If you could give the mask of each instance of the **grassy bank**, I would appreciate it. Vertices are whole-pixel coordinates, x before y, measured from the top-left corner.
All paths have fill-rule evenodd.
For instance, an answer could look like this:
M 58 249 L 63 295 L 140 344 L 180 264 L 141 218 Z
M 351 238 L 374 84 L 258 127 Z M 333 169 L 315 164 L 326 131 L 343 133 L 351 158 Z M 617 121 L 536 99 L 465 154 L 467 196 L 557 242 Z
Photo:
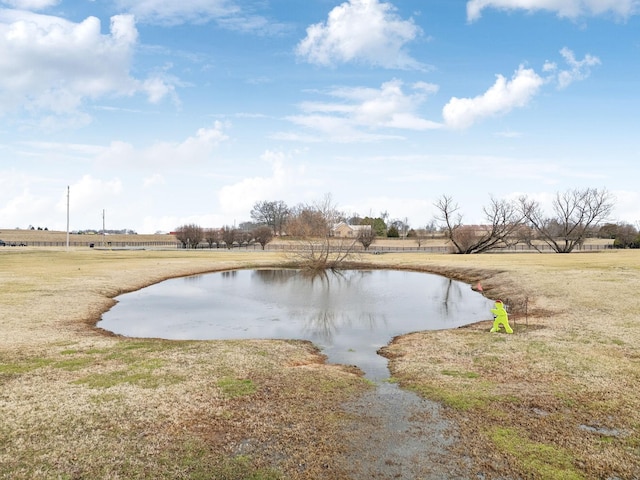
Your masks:
M 295 341 L 225 341 L 189 342 L 132 339 L 110 336 L 92 326 L 118 295 L 170 277 L 225 269 L 280 265 L 286 258 L 262 252 L 180 251 L 70 251 L 27 248 L 0 250 L 0 478 L 341 478 L 332 461 L 346 448 L 340 427 L 346 418 L 339 405 L 370 386 L 349 368 L 327 365 L 311 343 Z M 365 255 L 359 260 L 381 268 L 408 268 L 444 274 L 482 287 L 489 298 L 500 297 L 521 311 L 512 316 L 515 335 L 488 334 L 489 322 L 449 331 L 415 333 L 397 339 L 386 350 L 395 379 L 403 385 L 443 404 L 460 427 L 459 453 L 472 458 L 488 478 L 509 475 L 520 478 L 637 478 L 640 467 L 640 405 L 636 393 L 640 372 L 640 303 L 636 293 L 640 284 L 640 258 L 635 251 L 562 255 L 518 254 L 467 256 L 412 254 Z
M 402 385 L 448 406 L 450 415 L 458 420 L 464 440 L 458 447 L 461 455 L 470 452 L 484 471 L 521 478 L 562 479 L 640 478 L 640 400 L 635 392 L 640 382 L 640 301 L 637 293 L 640 286 L 640 254 L 628 251 L 595 254 L 449 257 L 428 260 L 430 269 L 480 282 L 487 296 L 504 299 L 519 309 L 510 318 L 515 334 L 488 334 L 490 322 L 452 331 L 414 333 L 398 339 L 385 350 L 395 376 Z

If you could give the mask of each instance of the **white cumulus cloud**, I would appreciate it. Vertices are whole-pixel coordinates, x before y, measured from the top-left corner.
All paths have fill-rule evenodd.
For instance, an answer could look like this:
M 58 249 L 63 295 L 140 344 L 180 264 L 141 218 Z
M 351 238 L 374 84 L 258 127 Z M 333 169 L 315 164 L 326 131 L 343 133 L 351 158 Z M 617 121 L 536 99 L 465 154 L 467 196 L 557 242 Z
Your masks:
M 248 2 L 242 2 L 238 0 L 117 0 L 116 4 L 122 10 L 135 15 L 136 19 L 141 23 L 171 26 L 189 23 L 194 24 L 204 24 L 213 22 L 222 27 L 229 30 L 262 34 L 278 33 L 289 28 L 281 23 L 273 21 L 262 15 L 255 12 L 257 5 L 248 5 Z
M 80 217 L 86 215 L 90 215 L 100 211 L 109 202 L 123 193 L 123 185 L 120 179 L 104 180 L 86 174 L 78 181 L 70 185 L 68 193 L 69 209 L 74 212 L 74 215 Z M 67 207 L 67 192 L 64 192 L 57 203 L 56 207 L 59 212 L 64 212 Z
M 78 23 L 58 17 L 16 10 L 0 9 L 0 114 L 17 110 L 24 110 L 33 114 L 81 115 L 80 108 L 84 101 L 110 95 L 131 95 L 139 91 L 148 93 L 151 100 L 156 101 L 163 96 L 171 93 L 171 88 L 160 84 L 161 80 L 142 82 L 129 75 L 133 52 L 138 36 L 133 15 L 116 15 L 111 18 L 109 34 L 101 34 L 101 21 L 95 17 L 89 17 Z
M 97 158 L 98 163 L 106 165 L 121 165 L 147 167 L 178 165 L 182 166 L 210 160 L 212 152 L 223 142 L 229 138 L 224 132 L 224 126 L 222 122 L 216 121 L 212 127 L 198 129 L 194 134 L 179 142 L 160 141 L 139 150 L 129 143 L 120 141 L 113 141 Z
M 246 214 L 257 201 L 268 199 L 280 199 L 281 194 L 291 185 L 298 185 L 302 178 L 286 167 L 287 154 L 275 151 L 266 151 L 260 158 L 271 166 L 271 176 L 257 176 L 245 178 L 237 183 L 225 186 L 220 189 L 218 196 L 221 209 L 229 217 L 236 215 Z
M 30 10 L 39 10 L 60 4 L 60 0 L 5 0 L 2 2 L 0 2 L 17 9 Z
M 396 13 L 396 9 L 392 4 L 373 0 L 350 0 L 334 8 L 329 14 L 327 21 L 308 26 L 306 37 L 297 45 L 296 53 L 310 63 L 326 66 L 330 66 L 342 63 L 356 62 L 388 68 L 412 69 L 422 67 L 418 62 L 407 54 L 404 49 L 406 44 L 414 39 L 421 33 L 421 29 L 411 20 L 403 20 Z
M 401 80 L 395 79 L 382 84 L 380 88 L 354 87 L 341 87 L 330 90 L 326 94 L 336 100 L 329 102 L 304 102 L 299 106 L 303 113 L 289 117 L 290 121 L 300 126 L 312 129 L 334 141 L 361 141 L 374 140 L 382 137 L 371 131 L 384 129 L 421 131 L 440 128 L 440 124 L 424 118 L 417 111 L 430 95 L 438 91 L 437 85 L 419 82 L 406 87 Z
M 226 17 L 239 12 L 239 7 L 229 0 L 117 0 L 118 7 L 135 15 L 140 21 L 145 22 L 174 25 L 188 22 L 205 23 L 213 18 Z
M 481 16 L 483 9 L 490 8 L 505 10 L 514 10 L 519 9 L 531 12 L 539 10 L 554 12 L 560 17 L 575 18 L 583 16 L 596 16 L 606 14 L 612 14 L 619 17 L 626 18 L 640 12 L 640 0 L 635 0 L 469 0 L 467 4 L 467 19 L 471 22 L 478 20 Z
M 147 95 L 149 102 L 154 104 L 159 102 L 167 96 L 173 98 L 176 103 L 178 102 L 174 84 L 166 81 L 159 76 L 149 78 L 143 82 L 141 88 Z
M 4 190 L 5 194 L 14 194 L 0 208 L 0 216 L 6 226 L 18 226 L 23 224 L 25 218 L 30 219 L 37 217 L 41 213 L 51 209 L 51 199 L 37 193 L 33 193 L 30 188 L 26 187 L 22 190 L 16 192 Z
M 458 129 L 467 128 L 483 118 L 507 113 L 513 109 L 526 106 L 546 81 L 532 70 L 520 66 L 510 80 L 501 75 L 496 75 L 496 82 L 484 94 L 471 98 L 459 98 L 453 97 L 443 108 L 443 117 L 447 126 Z
M 558 84 L 559 88 L 564 88 L 575 81 L 584 79 L 588 77 L 590 73 L 590 67 L 596 66 L 601 63 L 599 58 L 588 54 L 581 60 L 576 60 L 574 53 L 569 49 L 565 47 L 560 52 L 563 57 L 570 68 L 569 70 L 563 70 L 558 73 Z
M 560 51 L 561 56 L 564 58 L 565 62 L 569 68 L 561 69 L 556 62 L 546 61 L 543 67 L 543 71 L 549 75 L 548 80 L 556 82 L 559 89 L 564 89 L 572 83 L 578 81 L 588 78 L 591 72 L 591 67 L 602 64 L 598 57 L 588 54 L 581 60 L 576 59 L 574 52 L 565 46 Z

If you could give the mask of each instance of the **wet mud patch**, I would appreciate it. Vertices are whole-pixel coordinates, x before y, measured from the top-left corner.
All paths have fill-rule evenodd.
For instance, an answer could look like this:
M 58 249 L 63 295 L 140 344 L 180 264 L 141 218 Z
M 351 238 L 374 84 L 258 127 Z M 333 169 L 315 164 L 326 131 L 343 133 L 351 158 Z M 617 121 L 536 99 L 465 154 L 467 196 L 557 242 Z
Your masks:
M 459 441 L 456 425 L 441 414 L 441 407 L 438 403 L 421 398 L 412 392 L 401 389 L 395 384 L 383 383 L 366 392 L 357 399 L 344 405 L 344 410 L 351 419 L 344 427 L 347 451 L 343 457 L 338 460 L 340 469 L 347 473 L 349 480 L 372 479 L 438 480 L 472 478 L 476 476 L 471 460 L 449 450 Z

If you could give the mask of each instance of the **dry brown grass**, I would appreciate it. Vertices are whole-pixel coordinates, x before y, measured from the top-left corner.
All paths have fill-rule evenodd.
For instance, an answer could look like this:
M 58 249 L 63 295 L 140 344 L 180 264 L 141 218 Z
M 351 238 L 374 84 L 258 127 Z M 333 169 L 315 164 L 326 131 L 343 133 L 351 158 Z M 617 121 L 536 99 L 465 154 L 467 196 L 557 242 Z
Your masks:
M 487 255 L 470 257 L 446 256 L 430 260 L 428 269 L 482 283 L 487 296 L 520 305 L 524 296 L 529 298 L 528 318 L 521 311 L 511 315 L 511 324 L 516 323 L 514 335 L 488 334 L 490 321 L 453 331 L 423 332 L 399 338 L 386 349 L 394 374 L 404 386 L 444 403 L 461 426 L 463 441 L 459 446 L 461 452 L 471 452 L 483 469 L 498 475 L 510 474 L 519 478 L 640 478 L 640 401 L 636 392 L 640 379 L 640 302 L 637 291 L 640 286 L 640 252 L 626 251 L 592 254 L 548 255 Z
M 129 242 L 176 242 L 175 236 L 167 234 L 138 234 L 134 235 L 116 234 L 111 235 L 87 234 L 74 234 L 70 233 L 69 237 L 70 243 L 76 242 L 95 243 L 96 246 L 101 246 L 104 240 L 106 246 L 110 242 L 126 243 Z M 0 230 L 0 238 L 8 243 L 18 242 L 24 242 L 28 245 L 38 242 L 56 242 L 65 244 L 67 236 L 66 231 L 54 231 L 15 229 L 8 229 L 4 228 Z
M 321 441 L 311 443 L 300 440 L 316 436 L 333 438 L 339 425 L 338 415 L 314 415 L 319 407 L 328 412 L 354 391 L 368 387 L 362 379 L 343 368 L 322 365 L 323 359 L 310 343 L 297 341 L 187 342 L 129 339 L 106 335 L 91 327 L 103 311 L 113 304 L 112 296 L 174 276 L 233 268 L 277 263 L 281 257 L 231 252 L 123 252 L 28 248 L 0 250 L 0 329 L 0 478 L 14 479 L 55 478 L 195 478 L 211 478 L 212 472 L 225 470 L 224 459 L 240 453 L 250 455 L 254 463 L 245 469 L 274 466 L 295 473 L 303 463 L 309 475 L 321 469 L 324 455 L 335 455 L 339 444 L 317 448 Z M 230 385 L 242 385 L 249 381 L 251 395 L 236 395 Z M 243 478 L 244 465 L 236 476 L 227 478 Z
M 344 419 L 340 404 L 368 385 L 347 369 L 325 364 L 312 344 L 292 341 L 193 342 L 129 339 L 106 335 L 91 327 L 116 295 L 174 276 L 218 270 L 282 264 L 285 258 L 274 253 L 213 251 L 125 252 L 26 248 L 0 250 L 0 478 L 216 478 L 241 478 L 249 471 L 270 479 L 274 467 L 288 478 L 341 478 L 332 459 L 346 449 L 339 429 Z M 467 256 L 412 254 L 363 255 L 358 263 L 383 268 L 407 268 L 440 273 L 483 286 L 487 296 L 520 305 L 529 300 L 528 317 L 512 313 L 515 335 L 489 334 L 487 322 L 456 330 L 417 333 L 400 338 L 387 348 L 394 377 L 404 386 L 443 403 L 460 428 L 459 453 L 470 456 L 488 478 L 640 478 L 640 403 L 636 394 L 640 378 L 640 255 L 635 251 L 585 254 L 515 254 Z M 224 463 L 240 453 L 250 459 L 250 466 Z M 238 476 L 221 476 L 230 467 Z

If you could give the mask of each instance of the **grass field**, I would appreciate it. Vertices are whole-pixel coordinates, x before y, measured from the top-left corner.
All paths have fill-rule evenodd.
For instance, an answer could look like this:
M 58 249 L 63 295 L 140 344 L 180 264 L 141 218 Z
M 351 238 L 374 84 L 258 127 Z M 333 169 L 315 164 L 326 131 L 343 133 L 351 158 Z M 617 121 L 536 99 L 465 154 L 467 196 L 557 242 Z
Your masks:
M 70 242 L 76 242 L 95 243 L 96 246 L 102 246 L 103 242 L 106 246 L 110 241 L 115 244 L 134 243 L 151 243 L 156 242 L 160 243 L 173 242 L 177 242 L 175 235 L 165 234 L 113 234 L 104 236 L 99 234 L 69 234 Z M 66 243 L 67 234 L 63 231 L 25 230 L 0 228 L 0 240 L 10 243 L 18 243 L 23 242 L 30 245 L 36 242 L 57 242 L 62 244 Z M 387 238 L 377 238 L 374 244 L 384 246 L 395 246 L 404 244 L 415 247 L 417 244 L 415 240 L 410 238 L 405 239 Z M 444 245 L 445 243 L 443 236 L 436 236 L 435 238 L 423 239 L 421 245 Z M 278 244 L 287 243 L 287 239 L 274 238 L 272 244 Z
M 104 235 L 96 234 L 75 234 L 69 233 L 69 239 L 70 243 L 76 242 L 93 243 L 97 246 L 106 245 L 110 242 L 116 243 L 141 242 L 176 242 L 175 236 L 168 234 L 135 234 L 131 235 L 121 234 Z M 21 242 L 31 245 L 38 242 L 56 242 L 62 244 L 66 244 L 67 234 L 65 231 L 55 231 L 15 229 L 8 229 L 4 228 L 0 230 L 0 239 L 8 243 L 14 243 L 18 244 Z
M 291 479 L 343 478 L 331 467 L 346 448 L 341 428 L 345 414 L 337 407 L 372 386 L 349 367 L 326 365 L 313 344 L 297 341 L 171 341 L 114 337 L 94 328 L 95 321 L 113 304 L 115 296 L 174 276 L 228 269 L 283 265 L 290 260 L 275 253 L 224 251 L 121 251 L 38 249 L 26 247 L 0 250 L 0 479 L 154 478 Z M 412 254 L 362 255 L 357 263 L 378 268 L 404 268 L 438 273 L 481 286 L 489 298 L 501 298 L 511 306 L 514 335 L 488 333 L 490 321 L 455 330 L 416 333 L 400 337 L 384 349 L 396 382 L 444 405 L 446 414 L 457 423 L 460 434 L 455 448 L 489 478 L 582 479 L 640 479 L 640 299 L 640 255 L 634 251 L 611 251 L 598 253 L 552 254 L 501 254 L 469 256 Z
M 69 234 L 70 246 L 75 244 L 87 246 L 92 243 L 96 248 L 107 247 L 111 245 L 119 246 L 152 245 L 168 245 L 177 243 L 175 236 L 168 234 L 114 234 L 110 235 L 88 234 Z M 52 246 L 51 243 L 55 243 L 59 246 L 66 246 L 67 234 L 63 231 L 52 231 L 8 229 L 0 229 L 0 239 L 10 244 L 21 244 L 41 246 Z M 448 243 L 444 236 L 436 234 L 419 240 L 419 244 L 417 238 L 395 238 L 377 237 L 372 245 L 371 250 L 378 248 L 386 249 L 391 248 L 399 249 L 403 248 L 412 249 L 419 247 L 446 247 Z M 583 243 L 586 249 L 610 247 L 613 243 L 612 239 L 589 238 Z M 279 247 L 297 241 L 286 238 L 275 237 L 268 247 Z M 206 246 L 206 242 L 202 242 L 202 246 Z

